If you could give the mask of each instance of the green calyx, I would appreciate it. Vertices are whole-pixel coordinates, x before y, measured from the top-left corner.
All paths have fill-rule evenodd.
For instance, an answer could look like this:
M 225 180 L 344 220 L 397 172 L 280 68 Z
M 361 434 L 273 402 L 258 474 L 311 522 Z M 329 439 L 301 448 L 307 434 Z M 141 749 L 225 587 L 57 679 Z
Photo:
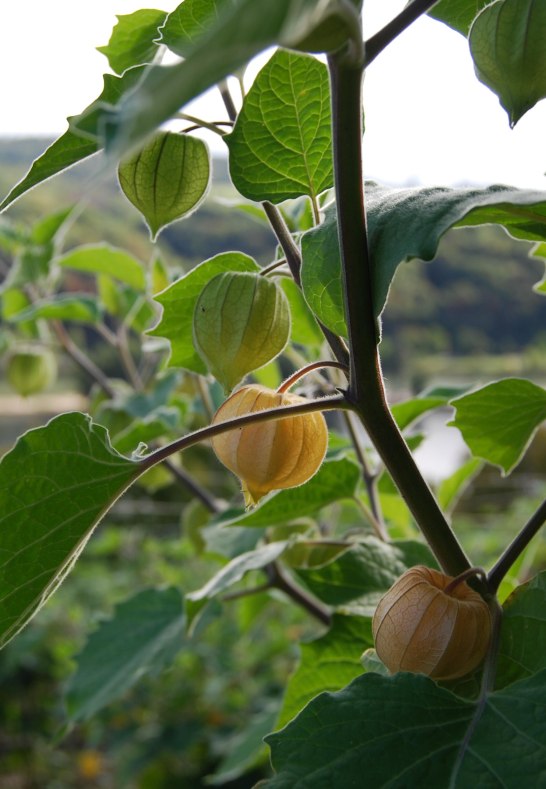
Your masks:
M 282 352 L 290 336 L 290 315 L 288 302 L 282 290 L 274 281 L 254 273 L 225 272 L 214 277 L 205 287 L 198 298 L 194 312 L 193 327 L 194 345 L 211 372 L 227 391 L 231 391 L 247 374 L 265 365 Z

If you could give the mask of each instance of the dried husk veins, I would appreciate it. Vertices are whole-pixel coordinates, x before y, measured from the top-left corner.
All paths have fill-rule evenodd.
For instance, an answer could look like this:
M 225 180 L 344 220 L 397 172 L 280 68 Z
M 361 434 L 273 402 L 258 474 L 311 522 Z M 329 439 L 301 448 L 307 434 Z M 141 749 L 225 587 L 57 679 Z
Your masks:
M 248 373 L 270 362 L 284 349 L 290 334 L 290 309 L 285 294 L 275 282 L 257 274 L 238 272 L 225 272 L 212 278 L 201 293 L 195 307 L 193 326 L 194 345 L 214 376 L 227 391 L 231 391 Z
M 425 674 L 436 680 L 453 679 L 464 676 L 476 668 L 485 656 L 491 636 L 491 619 L 488 606 L 480 595 L 463 582 L 455 586 L 448 595 L 443 590 L 453 581 L 452 577 L 422 566 L 417 566 L 407 571 L 391 588 L 381 600 L 374 615 L 373 630 L 376 651 L 391 673 L 406 671 Z
M 319 411 L 245 426 L 212 438 L 213 449 L 223 464 L 241 479 L 246 505 L 253 505 L 269 491 L 299 486 L 310 479 L 318 470 L 325 456 L 328 440 L 327 426 L 323 415 Z M 218 410 L 213 420 L 214 424 L 245 414 L 275 407 L 306 402 L 304 398 L 291 393 L 280 393 L 259 385 L 249 385 L 237 390 Z

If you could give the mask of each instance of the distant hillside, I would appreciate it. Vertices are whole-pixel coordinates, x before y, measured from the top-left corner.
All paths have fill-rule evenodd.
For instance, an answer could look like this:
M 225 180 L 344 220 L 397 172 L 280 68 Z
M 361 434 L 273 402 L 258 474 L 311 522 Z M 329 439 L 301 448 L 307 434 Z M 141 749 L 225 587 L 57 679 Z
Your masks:
M 391 297 L 383 321 L 383 352 L 387 371 L 396 373 L 421 367 L 427 376 L 437 369 L 456 370 L 453 359 L 461 358 L 481 372 L 485 357 L 501 355 L 505 362 L 492 368 L 512 375 L 525 366 L 543 371 L 546 352 L 546 298 L 533 292 L 532 287 L 543 275 L 545 262 L 527 257 L 532 245 L 516 241 L 500 228 L 486 226 L 452 231 L 443 238 L 436 261 L 429 263 L 416 261 L 400 266 L 391 291 Z M 93 158 L 52 179 L 21 198 L 8 212 L 9 216 L 30 221 L 68 204 L 78 204 L 81 210 L 66 238 L 67 246 L 104 241 L 130 250 L 146 261 L 154 250 L 138 213 L 121 194 L 114 174 L 96 181 L 100 160 Z M 240 249 L 265 264 L 274 254 L 275 240 L 267 226 L 250 218 L 244 213 L 228 209 L 217 199 L 236 196 L 229 182 L 226 159 L 216 158 L 213 165 L 214 183 L 211 195 L 203 206 L 191 217 L 168 227 L 160 236 L 159 246 L 167 258 L 187 268 L 221 251 Z M 3 196 L 26 171 L 34 158 L 45 150 L 49 141 L 41 140 L 0 140 L 0 192 Z M 510 364 L 506 368 L 507 353 L 512 354 Z

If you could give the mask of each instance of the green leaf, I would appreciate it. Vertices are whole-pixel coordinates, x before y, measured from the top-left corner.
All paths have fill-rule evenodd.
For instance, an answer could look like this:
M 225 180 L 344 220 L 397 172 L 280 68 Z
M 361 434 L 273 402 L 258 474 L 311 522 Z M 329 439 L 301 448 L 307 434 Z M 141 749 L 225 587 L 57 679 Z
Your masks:
M 400 430 L 404 430 L 418 418 L 429 411 L 446 405 L 449 399 L 449 395 L 436 397 L 424 396 L 416 398 L 403 402 L 395 404 L 391 407 L 391 411 Z
M 333 185 L 333 169 L 331 149 L 331 123 L 329 81 L 326 66 L 312 57 L 279 49 L 259 73 L 246 97 L 232 133 L 224 138 L 228 146 L 231 178 L 238 191 L 244 196 L 257 202 L 266 201 L 277 203 L 304 195 L 316 199 L 319 194 Z
M 121 163 L 118 172 L 120 185 L 127 198 L 142 214 L 150 229 L 152 240 L 156 238 L 159 231 L 173 222 L 193 212 L 204 200 L 209 189 L 211 175 L 209 151 L 207 145 L 200 139 L 170 132 L 160 132 L 137 153 Z
M 63 228 L 66 221 L 71 214 L 73 209 L 72 207 L 68 207 L 47 215 L 34 223 L 31 229 L 30 238 L 32 243 L 40 245 L 45 245 L 55 241 L 57 235 Z
M 525 379 L 508 378 L 488 385 L 478 390 L 455 400 L 451 403 L 456 409 L 455 419 L 450 423 L 461 431 L 464 439 L 474 455 L 500 467 L 506 475 L 516 466 L 539 426 L 546 418 L 546 390 Z
M 546 7 L 543 0 L 497 0 L 482 10 L 472 25 L 469 36 L 469 43 L 477 77 L 498 96 L 499 100 L 509 117 L 510 127 L 514 127 L 524 114 L 540 100 L 546 97 L 546 50 L 544 43 L 546 32 Z
M 168 364 L 173 367 L 181 367 L 202 374 L 207 372 L 206 367 L 193 345 L 193 319 L 196 302 L 205 285 L 216 275 L 226 271 L 259 272 L 259 266 L 251 257 L 239 252 L 230 252 L 220 254 L 198 265 L 154 298 L 163 306 L 163 313 L 158 325 L 148 332 L 149 335 L 167 338 L 171 344 L 171 356 Z
M 124 15 L 117 15 L 118 22 L 113 29 L 108 45 L 97 47 L 98 51 L 106 56 L 112 70 L 120 75 L 127 69 L 133 66 L 152 63 L 158 51 L 159 28 L 165 20 L 167 15 L 164 11 L 146 8 Z
M 94 274 L 107 274 L 139 291 L 144 292 L 146 288 L 146 279 L 144 267 L 139 261 L 126 251 L 112 247 L 107 244 L 99 244 L 79 247 L 56 259 L 56 263 L 61 267 Z
M 121 78 L 108 74 L 104 75 L 104 89 L 98 98 L 87 109 L 85 131 L 88 136 L 83 137 L 71 128 L 54 142 L 42 155 L 35 160 L 27 174 L 10 192 L 0 205 L 0 212 L 30 189 L 97 152 L 101 150 L 102 144 L 97 133 L 103 106 L 111 107 L 116 105 L 125 92 L 131 90 L 142 77 L 143 67 L 128 70 Z M 69 118 L 69 123 L 73 122 L 75 118 Z
M 303 235 L 301 244 L 302 252 L 302 260 L 301 277 L 304 296 L 312 311 L 322 323 L 334 333 L 346 337 L 347 333 L 344 310 L 339 243 L 336 209 L 334 205 L 325 211 L 325 218 L 321 225 Z
M 540 786 L 543 780 L 546 755 L 546 717 L 542 714 L 546 704 L 546 671 L 488 695 L 482 715 L 461 757 L 459 752 L 471 721 L 476 712 L 476 703 L 461 699 L 424 676 L 401 673 L 389 678 L 370 672 L 356 678 L 348 687 L 336 693 L 323 693 L 312 701 L 285 729 L 266 738 L 272 753 L 272 763 L 277 775 L 266 783 L 267 789 L 292 789 L 363 786 L 363 776 L 370 787 L 488 787 L 516 787 L 521 785 L 521 775 L 528 786 Z
M 178 55 L 185 58 L 190 54 L 199 38 L 205 35 L 209 29 L 217 23 L 221 11 L 229 10 L 229 6 L 236 7 L 238 0 L 185 0 L 178 7 L 169 14 L 161 31 L 161 42 Z
M 344 609 L 356 612 L 364 616 L 372 616 L 381 597 L 408 568 L 420 564 L 436 567 L 436 563 L 427 545 L 413 541 L 398 541 L 391 543 L 385 543 L 372 536 L 357 541 L 351 549 L 329 564 L 319 569 L 298 571 L 298 575 L 312 592 L 324 602 L 337 608 L 357 600 L 357 605 Z
M 216 275 L 204 288 L 195 305 L 193 321 L 193 337 L 194 345 L 214 376 L 229 392 L 249 373 L 262 367 L 278 356 L 286 346 L 290 333 L 290 315 L 288 302 L 284 293 L 276 282 L 253 272 L 235 272 L 231 271 Z
M 284 556 L 284 561 L 292 567 L 299 569 L 314 569 L 328 564 L 333 561 L 352 547 L 351 543 L 343 541 L 325 540 L 320 539 L 316 540 L 311 540 L 299 539 L 291 543 Z
M 491 0 L 439 0 L 428 13 L 431 16 L 449 26 L 460 33 L 466 38 L 468 34 L 473 21 L 481 9 L 488 4 Z
M 232 526 L 262 527 L 286 522 L 313 514 L 323 507 L 344 498 L 353 498 L 360 476 L 360 470 L 356 463 L 346 458 L 335 460 L 325 461 L 317 473 L 306 483 L 298 487 L 277 492 L 263 498 L 255 508 L 228 521 L 223 525 Z
M 483 464 L 478 458 L 472 458 L 458 468 L 448 477 L 443 480 L 440 484 L 437 491 L 437 498 L 439 506 L 445 511 L 452 510 L 460 497 L 466 488 L 481 469 Z
M 117 606 L 111 619 L 101 622 L 89 638 L 82 651 L 76 658 L 76 672 L 71 678 L 66 691 L 66 702 L 69 721 L 75 722 L 89 719 L 101 709 L 122 696 L 145 675 L 155 676 L 170 665 L 183 643 L 185 621 L 182 596 L 177 588 L 168 588 L 163 590 L 153 589 L 145 590 Z
M 148 444 L 158 438 L 168 435 L 173 431 L 180 428 L 180 412 L 178 408 L 173 407 L 161 406 L 139 420 L 132 420 L 128 426 L 114 437 L 112 441 L 114 448 L 121 453 L 132 453 L 142 444 Z
M 242 579 L 248 572 L 261 569 L 277 559 L 286 549 L 288 541 L 280 541 L 266 544 L 248 552 L 242 554 L 234 558 L 217 573 L 200 589 L 186 595 L 186 610 L 190 625 L 196 616 L 209 601 Z
M 94 529 L 105 513 L 139 474 L 139 466 L 111 449 L 106 430 L 84 414 L 68 413 L 55 418 L 45 426 L 26 433 L 0 463 L 0 586 L 2 593 L 0 604 L 0 647 L 8 642 L 29 620 L 56 589 L 70 570 Z
M 372 256 L 374 276 L 373 286 L 376 315 L 380 314 L 384 308 L 390 284 L 400 263 L 416 258 L 428 261 L 434 258 L 442 235 L 452 227 L 500 223 L 515 238 L 540 241 L 546 238 L 546 196 L 544 192 L 531 191 L 496 185 L 485 188 L 468 188 L 426 187 L 393 189 L 368 182 L 366 186 L 369 244 Z M 331 329 L 332 313 L 340 322 L 342 314 L 340 262 L 337 240 L 337 227 L 331 215 L 323 232 L 331 237 L 321 239 L 321 244 L 313 247 L 313 257 L 308 262 L 314 268 L 313 275 L 329 293 L 321 295 L 320 301 L 326 305 L 323 309 L 316 301 L 310 305 L 314 312 Z M 311 287 L 310 282 L 304 292 L 309 302 Z M 302 244 L 305 265 L 305 235 Z
M 370 618 L 347 616 L 337 614 L 333 617 L 331 629 L 316 640 L 299 645 L 301 654 L 299 665 L 287 684 L 283 705 L 276 728 L 282 728 L 309 702 L 321 692 L 339 690 L 357 676 L 362 674 L 361 656 L 364 651 L 373 645 L 373 641 Z
M 184 105 L 246 64 L 256 55 L 274 44 L 290 47 L 313 29 L 317 7 L 316 0 L 278 0 L 274 3 L 264 3 L 253 0 L 241 0 L 234 5 L 227 2 L 220 7 L 216 20 L 186 53 L 184 61 L 173 65 L 150 67 L 136 89 L 119 106 L 104 110 L 100 145 L 105 139 L 107 149 L 120 155 L 135 146 L 148 136 L 161 124 L 177 113 Z M 81 116 L 80 124 L 86 117 Z
M 504 604 L 496 684 L 496 688 L 502 688 L 518 680 L 527 678 L 546 668 L 546 573 L 543 572 L 515 590 Z
M 100 311 L 95 297 L 84 294 L 60 294 L 36 302 L 30 306 L 18 312 L 10 319 L 14 322 L 23 322 L 27 320 L 34 320 L 40 318 L 52 320 L 71 321 L 94 324 L 100 319 Z

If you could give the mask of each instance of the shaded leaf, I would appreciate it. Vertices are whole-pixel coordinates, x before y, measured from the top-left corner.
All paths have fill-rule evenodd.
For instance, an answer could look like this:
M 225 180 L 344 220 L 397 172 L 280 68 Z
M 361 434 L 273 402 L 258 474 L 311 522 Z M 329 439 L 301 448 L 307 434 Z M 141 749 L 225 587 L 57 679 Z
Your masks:
M 432 7 L 428 14 L 438 20 L 443 22 L 458 32 L 467 37 L 472 23 L 477 15 L 491 0 L 441 0 Z
M 146 675 L 155 676 L 171 663 L 183 644 L 185 621 L 182 596 L 178 589 L 172 587 L 163 590 L 153 589 L 145 590 L 117 606 L 112 617 L 99 623 L 98 627 L 90 636 L 82 651 L 76 658 L 76 670 L 70 681 L 66 691 L 66 701 L 68 717 L 71 722 L 86 720 L 107 705 L 118 699 Z
M 147 333 L 153 336 L 166 337 L 171 343 L 171 356 L 168 364 L 173 367 L 181 367 L 202 374 L 207 372 L 206 367 L 193 345 L 193 319 L 196 302 L 205 285 L 217 274 L 227 271 L 259 272 L 259 265 L 250 257 L 240 252 L 230 252 L 220 254 L 202 263 L 172 284 L 155 298 L 163 307 L 162 317 L 157 325 Z
M 148 444 L 153 441 L 168 434 L 172 431 L 180 427 L 180 410 L 175 407 L 161 406 L 144 417 L 130 422 L 128 426 L 113 438 L 112 443 L 116 450 L 122 453 L 134 452 L 142 444 Z
M 496 688 L 502 688 L 516 681 L 529 677 L 546 668 L 546 573 L 543 572 L 515 590 L 504 604 L 500 646 L 496 682 Z
M 403 402 L 395 404 L 390 408 L 400 430 L 404 430 L 413 422 L 425 413 L 429 411 L 446 405 L 451 395 L 447 394 L 442 397 L 424 396 L 416 398 Z
M 323 507 L 341 499 L 353 497 L 360 477 L 360 470 L 356 463 L 346 458 L 324 462 L 316 474 L 306 483 L 298 487 L 280 491 L 262 499 L 260 503 L 253 509 L 227 521 L 224 525 L 229 526 L 262 527 L 286 522 L 313 514 Z
M 321 692 L 339 690 L 363 672 L 360 660 L 362 652 L 373 645 L 371 619 L 362 617 L 346 616 L 337 614 L 333 617 L 331 629 L 316 640 L 299 645 L 301 654 L 299 665 L 288 681 L 283 705 L 276 728 L 281 728 L 299 712 L 310 701 Z
M 205 35 L 209 29 L 217 23 L 221 11 L 227 9 L 231 6 L 235 7 L 239 0 L 185 0 L 178 7 L 169 14 L 161 31 L 161 42 L 178 55 L 185 58 L 190 54 L 199 38 Z
M 314 569 L 330 563 L 352 547 L 350 543 L 344 541 L 322 540 L 295 540 L 285 552 L 284 561 L 292 567 L 300 569 Z
M 437 498 L 439 506 L 446 511 L 453 508 L 464 491 L 481 469 L 483 464 L 478 458 L 472 458 L 458 468 L 448 477 L 443 480 L 440 484 L 437 491 Z
M 456 409 L 455 419 L 449 424 L 457 427 L 474 455 L 500 467 L 505 475 L 509 473 L 519 461 L 538 427 L 546 418 L 546 390 L 525 379 L 508 378 L 488 385 L 478 390 L 455 400 L 451 403 Z
M 299 288 L 292 278 L 284 277 L 280 278 L 280 285 L 288 299 L 290 307 L 291 321 L 291 341 L 307 348 L 320 346 L 323 342 L 324 338 L 312 313 Z
M 56 259 L 56 263 L 61 267 L 94 274 L 107 274 L 139 291 L 144 291 L 146 287 L 146 279 L 143 264 L 126 251 L 112 247 L 107 244 L 100 244 L 79 247 Z
M 120 185 L 124 193 L 131 203 L 140 211 L 149 227 L 153 241 L 157 236 L 158 232 L 169 224 L 190 214 L 199 206 L 206 196 L 210 185 L 211 172 L 208 146 L 201 139 L 170 132 L 159 132 L 137 153 L 121 163 L 118 172 Z
M 163 23 L 166 17 L 166 12 L 158 10 L 145 8 L 126 15 L 117 15 L 118 22 L 113 29 L 108 45 L 97 47 L 98 51 L 106 56 L 112 70 L 118 74 L 122 74 L 127 69 L 133 66 L 151 63 L 158 51 L 159 28 Z
M 497 0 L 484 8 L 474 21 L 469 34 L 469 43 L 477 77 L 498 96 L 499 100 L 509 117 L 510 126 L 513 128 L 520 118 L 540 100 L 546 97 L 546 50 L 544 43 L 546 32 L 546 6 L 542 0 Z
M 459 753 L 465 734 L 476 711 L 476 704 L 459 698 L 424 676 L 401 673 L 389 678 L 370 672 L 356 678 L 348 687 L 336 693 L 324 693 L 315 699 L 284 729 L 265 738 L 271 748 L 273 766 L 278 774 L 265 784 L 270 789 L 301 789 L 312 786 L 319 789 L 336 786 L 361 788 L 364 768 L 366 784 L 372 787 L 467 787 L 520 786 L 522 774 L 529 785 L 540 785 L 543 779 L 546 754 L 546 719 L 542 712 L 546 703 L 546 671 L 487 696 L 482 716 L 461 759 Z
M 102 144 L 98 135 L 98 124 L 101 117 L 101 108 L 105 105 L 110 107 L 115 106 L 125 92 L 130 90 L 141 78 L 143 68 L 129 69 L 121 78 L 108 74 L 104 75 L 104 89 L 98 98 L 87 108 L 85 130 L 87 136 L 83 137 L 71 128 L 54 142 L 43 154 L 34 161 L 27 174 L 10 192 L 0 205 L 0 212 L 33 187 L 101 150 Z M 69 124 L 74 118 L 69 118 Z
M 418 564 L 424 564 L 431 567 L 438 567 L 427 545 L 413 541 L 396 541 L 392 543 L 385 543 L 372 536 L 356 541 L 352 548 L 334 561 L 319 569 L 297 571 L 298 575 L 313 594 L 327 604 L 337 607 L 344 607 L 350 603 L 357 603 L 342 610 L 358 613 L 363 616 L 372 616 L 381 597 L 408 568 Z
M 279 49 L 259 73 L 246 97 L 232 133 L 224 138 L 228 146 L 231 178 L 238 191 L 251 200 L 278 203 L 287 199 L 307 195 L 315 199 L 320 193 L 333 185 L 333 169 L 331 149 L 331 122 L 329 80 L 326 66 L 312 57 Z
M 44 427 L 30 431 L 20 438 L 12 450 L 0 461 L 0 586 L 2 593 L 0 601 L 0 646 L 5 644 L 24 626 L 55 590 L 70 570 L 97 524 L 108 509 L 139 474 L 138 465 L 112 450 L 105 428 L 93 423 L 88 416 L 76 412 L 62 415 L 53 419 Z

